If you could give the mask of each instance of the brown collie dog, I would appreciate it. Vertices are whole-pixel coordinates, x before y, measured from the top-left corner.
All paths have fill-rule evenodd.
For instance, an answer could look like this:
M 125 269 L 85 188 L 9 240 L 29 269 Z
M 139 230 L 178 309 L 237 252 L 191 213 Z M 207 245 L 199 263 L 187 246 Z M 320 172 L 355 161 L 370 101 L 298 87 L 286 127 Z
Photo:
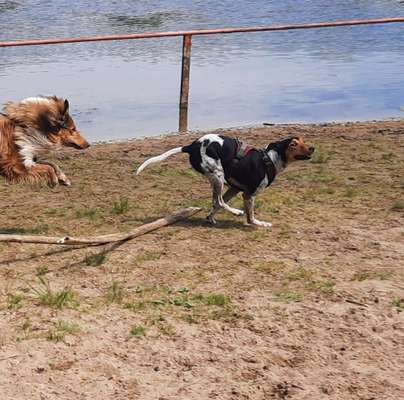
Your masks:
M 13 183 L 25 182 L 30 183 L 44 183 L 52 187 L 59 183 L 70 186 L 69 180 L 57 165 L 44 160 L 46 156 L 59 150 L 63 146 L 67 146 L 82 149 L 89 147 L 88 143 L 78 131 L 69 113 L 69 101 L 54 96 L 50 97 L 41 96 L 24 99 L 20 102 L 12 102 L 6 103 L 0 115 L 0 174 L 4 176 L 8 182 Z

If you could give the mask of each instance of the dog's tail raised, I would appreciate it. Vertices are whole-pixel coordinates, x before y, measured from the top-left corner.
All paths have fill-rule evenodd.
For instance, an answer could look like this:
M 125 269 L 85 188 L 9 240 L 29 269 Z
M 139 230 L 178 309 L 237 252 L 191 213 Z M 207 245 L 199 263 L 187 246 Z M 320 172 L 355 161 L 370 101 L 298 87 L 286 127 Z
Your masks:
M 153 157 L 148 159 L 142 164 L 139 167 L 136 172 L 136 175 L 140 174 L 147 166 L 151 164 L 160 162 L 175 154 L 183 152 L 183 147 L 178 147 L 170 150 L 158 156 Z

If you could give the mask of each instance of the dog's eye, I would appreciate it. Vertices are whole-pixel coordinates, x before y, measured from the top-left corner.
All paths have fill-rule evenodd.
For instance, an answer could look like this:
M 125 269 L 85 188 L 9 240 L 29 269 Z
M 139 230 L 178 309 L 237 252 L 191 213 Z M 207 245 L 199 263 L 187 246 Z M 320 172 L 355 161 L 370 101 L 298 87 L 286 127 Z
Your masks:
M 65 121 L 61 120 L 59 122 L 58 120 L 59 127 L 65 129 L 67 129 L 68 128 Z

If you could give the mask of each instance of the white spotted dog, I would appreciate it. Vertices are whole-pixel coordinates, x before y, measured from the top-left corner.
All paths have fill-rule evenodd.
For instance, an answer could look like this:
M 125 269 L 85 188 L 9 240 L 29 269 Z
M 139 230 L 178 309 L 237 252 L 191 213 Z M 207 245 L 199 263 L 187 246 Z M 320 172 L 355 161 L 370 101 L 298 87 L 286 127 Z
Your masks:
M 246 145 L 237 139 L 215 134 L 207 134 L 187 146 L 174 148 L 160 155 L 147 160 L 137 169 L 137 175 L 148 165 L 162 161 L 170 156 L 181 152 L 189 154 L 190 163 L 194 169 L 207 177 L 212 187 L 213 195 L 213 206 L 207 218 L 211 223 L 215 223 L 215 214 L 222 208 L 236 215 L 246 214 L 247 223 L 258 226 L 270 227 L 271 223 L 257 220 L 254 215 L 254 199 L 259 192 L 270 185 L 278 174 L 291 162 L 298 160 L 309 160 L 314 151 L 314 147 L 306 145 L 302 138 L 294 137 L 271 143 L 264 149 L 257 149 Z M 240 192 L 243 194 L 244 206 L 244 211 L 230 207 L 227 202 Z M 229 185 L 228 190 L 223 194 L 225 182 Z

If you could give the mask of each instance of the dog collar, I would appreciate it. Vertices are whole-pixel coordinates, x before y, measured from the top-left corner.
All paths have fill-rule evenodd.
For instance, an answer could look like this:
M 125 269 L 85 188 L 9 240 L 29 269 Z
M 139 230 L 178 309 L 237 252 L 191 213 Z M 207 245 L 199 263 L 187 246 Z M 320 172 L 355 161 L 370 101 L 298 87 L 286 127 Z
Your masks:
M 269 150 L 269 152 L 267 153 L 270 159 L 275 167 L 276 170 L 276 174 L 279 174 L 285 167 L 285 165 L 283 161 L 277 152 L 273 150 Z

